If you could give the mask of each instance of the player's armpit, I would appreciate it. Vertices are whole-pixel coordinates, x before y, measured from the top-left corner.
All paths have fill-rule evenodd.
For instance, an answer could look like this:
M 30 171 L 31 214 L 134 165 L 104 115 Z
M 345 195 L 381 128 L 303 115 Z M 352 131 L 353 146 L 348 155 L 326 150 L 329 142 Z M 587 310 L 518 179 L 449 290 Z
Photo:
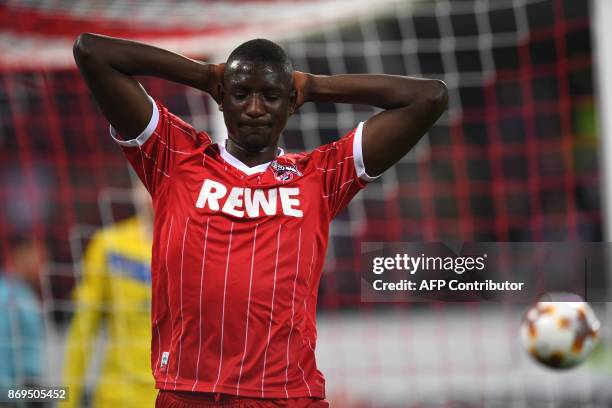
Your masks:
M 434 80 L 427 80 L 420 83 L 423 89 L 419 96 L 406 106 L 383 111 L 372 117 L 365 122 L 362 137 L 362 148 L 365 167 L 367 174 L 371 176 L 379 175 L 398 161 L 411 149 L 432 126 L 446 108 L 448 98 L 446 85 L 442 81 Z
M 370 74 L 322 75 L 300 74 L 294 80 L 294 86 L 305 102 L 328 102 L 358 104 L 364 104 L 384 109 L 384 111 L 369 119 L 365 124 L 363 138 L 363 153 L 366 173 L 372 177 L 380 174 L 403 157 L 408 152 L 436 121 L 446 107 L 447 99 L 447 87 L 442 81 L 393 75 Z

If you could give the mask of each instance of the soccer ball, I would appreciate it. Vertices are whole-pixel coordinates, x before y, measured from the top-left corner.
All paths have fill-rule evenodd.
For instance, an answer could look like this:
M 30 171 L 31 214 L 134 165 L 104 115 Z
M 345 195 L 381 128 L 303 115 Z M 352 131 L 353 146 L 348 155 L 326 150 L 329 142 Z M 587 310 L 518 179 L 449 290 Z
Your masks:
M 580 299 L 576 301 L 540 301 L 528 310 L 524 318 L 521 328 L 521 337 L 524 348 L 535 360 L 550 368 L 563 369 L 574 367 L 586 359 L 598 341 L 600 324 L 590 306 Z

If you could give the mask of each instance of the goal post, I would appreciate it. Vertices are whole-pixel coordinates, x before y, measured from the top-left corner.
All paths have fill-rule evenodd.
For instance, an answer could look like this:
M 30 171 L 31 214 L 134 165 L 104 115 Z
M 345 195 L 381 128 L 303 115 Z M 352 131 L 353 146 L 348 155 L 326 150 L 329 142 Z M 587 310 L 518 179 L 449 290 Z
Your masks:
M 604 0 L 592 0 L 592 36 L 594 44 L 593 48 L 595 81 L 596 81 L 595 93 L 598 109 L 597 113 L 599 136 L 599 163 L 601 175 L 601 188 L 603 241 L 607 244 L 606 259 L 608 281 L 605 308 L 605 316 L 602 317 L 603 323 L 606 327 L 612 327 L 612 249 L 611 245 L 612 239 L 612 109 L 612 50 L 606 44 L 606 39 L 612 37 L 612 27 L 610 23 L 612 16 L 612 3 Z M 612 367 L 612 338 L 604 338 L 606 345 L 603 360 L 608 367 Z

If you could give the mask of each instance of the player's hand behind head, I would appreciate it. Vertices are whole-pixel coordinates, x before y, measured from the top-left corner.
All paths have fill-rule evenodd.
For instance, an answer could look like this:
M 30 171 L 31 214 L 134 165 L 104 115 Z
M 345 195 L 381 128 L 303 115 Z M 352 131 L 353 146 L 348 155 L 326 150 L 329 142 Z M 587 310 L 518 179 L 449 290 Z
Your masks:
M 295 70 L 294 70 L 292 75 L 293 77 L 293 87 L 296 94 L 296 102 L 295 111 L 307 101 L 307 87 L 309 80 L 309 74 Z
M 220 63 L 218 64 L 207 64 L 208 70 L 206 81 L 206 84 L 203 88 L 203 90 L 210 94 L 210 95 L 218 104 L 221 103 L 221 96 L 223 79 L 225 68 L 226 63 Z

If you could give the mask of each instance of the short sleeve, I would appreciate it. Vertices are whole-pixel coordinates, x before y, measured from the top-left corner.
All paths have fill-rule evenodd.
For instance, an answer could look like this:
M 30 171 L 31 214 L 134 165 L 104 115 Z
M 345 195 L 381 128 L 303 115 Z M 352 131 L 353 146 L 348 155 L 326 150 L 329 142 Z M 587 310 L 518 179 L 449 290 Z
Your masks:
M 131 165 L 152 196 L 154 195 L 164 180 L 171 178 L 175 166 L 182 156 L 189 155 L 200 146 L 202 141 L 193 127 L 172 113 L 161 103 L 148 97 L 153 105 L 151 118 L 145 129 L 134 139 L 126 140 L 119 135 L 111 125 L 110 132 L 115 142 L 119 144 Z M 210 138 L 204 134 L 206 141 L 210 144 Z
M 360 122 L 357 127 L 349 132 L 337 141 L 320 147 L 313 152 L 312 157 L 317 168 L 322 175 L 322 189 L 323 199 L 327 202 L 332 218 L 345 208 L 353 197 L 371 181 L 375 179 L 366 174 L 362 151 L 362 134 L 364 122 Z

